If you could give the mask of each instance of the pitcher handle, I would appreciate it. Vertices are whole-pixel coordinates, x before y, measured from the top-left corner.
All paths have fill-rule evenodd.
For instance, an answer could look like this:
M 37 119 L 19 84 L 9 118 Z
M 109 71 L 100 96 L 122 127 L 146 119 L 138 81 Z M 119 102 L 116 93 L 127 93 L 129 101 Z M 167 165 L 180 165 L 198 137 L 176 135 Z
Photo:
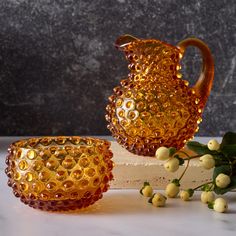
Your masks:
M 209 48 L 203 41 L 196 38 L 188 38 L 178 43 L 177 47 L 180 49 L 181 54 L 184 54 L 187 47 L 190 46 L 194 46 L 200 49 L 202 57 L 202 67 L 201 72 L 199 78 L 193 88 L 195 89 L 196 93 L 200 98 L 203 105 L 205 105 L 206 102 L 211 90 L 214 77 L 214 61 L 211 52 Z

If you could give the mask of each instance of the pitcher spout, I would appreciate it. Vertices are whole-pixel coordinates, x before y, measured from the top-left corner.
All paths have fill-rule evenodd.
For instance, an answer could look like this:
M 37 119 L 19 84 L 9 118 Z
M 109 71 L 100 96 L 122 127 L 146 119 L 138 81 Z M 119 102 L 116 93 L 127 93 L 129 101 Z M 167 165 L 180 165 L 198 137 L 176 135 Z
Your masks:
M 123 48 L 133 42 L 138 40 L 139 39 L 135 37 L 127 34 L 120 36 L 116 41 L 115 43 L 115 47 L 118 49 L 123 50 Z

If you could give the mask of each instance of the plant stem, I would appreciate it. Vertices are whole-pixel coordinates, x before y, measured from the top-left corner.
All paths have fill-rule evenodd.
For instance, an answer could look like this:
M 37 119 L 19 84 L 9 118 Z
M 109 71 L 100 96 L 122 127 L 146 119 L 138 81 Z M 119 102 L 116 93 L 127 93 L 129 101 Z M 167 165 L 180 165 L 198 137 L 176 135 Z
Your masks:
M 183 172 L 179 178 L 178 180 L 180 181 L 184 175 L 188 168 L 189 166 L 190 160 L 189 158 L 186 166 Z
M 211 181 L 209 182 L 207 182 L 198 186 L 193 189 L 194 190 L 196 190 L 207 184 L 213 184 L 213 182 Z M 212 187 L 212 186 L 211 185 L 211 187 Z

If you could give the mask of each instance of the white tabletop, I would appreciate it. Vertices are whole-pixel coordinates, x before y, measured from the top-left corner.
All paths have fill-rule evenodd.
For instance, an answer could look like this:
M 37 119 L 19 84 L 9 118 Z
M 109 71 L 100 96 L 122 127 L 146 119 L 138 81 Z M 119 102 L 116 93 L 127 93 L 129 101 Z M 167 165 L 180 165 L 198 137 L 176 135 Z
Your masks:
M 195 195 L 192 201 L 184 202 L 179 199 L 168 199 L 166 207 L 162 208 L 156 208 L 147 202 L 147 198 L 142 197 L 137 190 L 111 190 L 107 192 L 101 200 L 84 210 L 71 213 L 52 213 L 36 210 L 24 205 L 13 195 L 11 189 L 6 185 L 7 179 L 4 173 L 5 163 L 6 148 L 13 138 L 0 138 L 1 147 L 0 160 L 0 236 L 34 236 L 51 235 L 55 236 L 76 235 L 146 235 L 189 235 L 229 235 L 235 235 L 236 229 L 236 193 L 229 193 L 224 196 L 229 202 L 229 211 L 225 214 L 221 214 L 208 209 L 207 206 L 199 201 L 199 192 Z

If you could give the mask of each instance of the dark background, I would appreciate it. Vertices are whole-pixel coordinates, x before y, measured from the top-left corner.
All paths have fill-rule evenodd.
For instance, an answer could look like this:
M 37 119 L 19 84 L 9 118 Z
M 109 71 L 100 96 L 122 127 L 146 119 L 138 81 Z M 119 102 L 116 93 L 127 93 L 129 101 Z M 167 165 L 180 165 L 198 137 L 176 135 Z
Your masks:
M 126 0 L 28 0 L 0 0 L 0 7 L 0 135 L 96 135 L 109 134 L 104 116 L 107 99 L 113 89 L 128 72 L 124 55 L 116 50 L 113 45 L 116 38 L 121 35 L 127 33 L 143 38 L 156 38 L 175 45 L 181 40 L 190 36 L 196 36 L 205 41 L 211 49 L 215 60 L 215 79 L 213 88 L 205 110 L 203 119 L 198 135 L 207 136 L 216 136 L 221 135 L 228 130 L 236 131 L 236 69 L 236 0 L 199 0 L 195 1 L 185 0 L 138 0 L 134 1 Z M 184 78 L 194 84 L 198 76 L 201 61 L 197 50 L 189 48 L 183 61 Z

